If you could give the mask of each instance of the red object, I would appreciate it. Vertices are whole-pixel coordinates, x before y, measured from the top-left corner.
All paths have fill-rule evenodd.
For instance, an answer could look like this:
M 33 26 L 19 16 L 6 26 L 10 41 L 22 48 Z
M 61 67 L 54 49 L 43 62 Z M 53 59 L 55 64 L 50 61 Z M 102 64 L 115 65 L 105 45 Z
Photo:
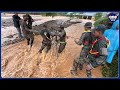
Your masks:
M 85 40 L 84 45 L 88 45 L 89 43 L 90 42 L 86 41 Z
M 93 49 L 93 47 L 98 41 L 103 39 L 103 37 L 99 38 L 99 39 L 94 41 L 93 43 L 92 41 L 92 47 Z M 99 56 L 99 52 L 97 52 L 92 49 L 91 50 L 90 49 L 91 53 L 93 53 L 97 56 Z
M 100 38 L 99 39 L 94 41 L 93 43 L 92 41 L 92 45 L 93 47 L 95 43 L 96 44 L 98 41 L 104 39 L 102 37 Z
M 99 53 L 97 53 L 96 56 L 99 56 Z

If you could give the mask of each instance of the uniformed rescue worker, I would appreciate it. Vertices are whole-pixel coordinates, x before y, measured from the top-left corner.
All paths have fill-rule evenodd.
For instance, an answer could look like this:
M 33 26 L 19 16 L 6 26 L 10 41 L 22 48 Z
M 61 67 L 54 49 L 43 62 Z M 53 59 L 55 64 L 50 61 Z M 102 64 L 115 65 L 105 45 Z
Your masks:
M 76 75 L 77 73 L 77 69 L 78 67 L 81 71 L 83 67 L 83 65 L 84 63 L 90 50 L 92 41 L 92 37 L 91 34 L 92 36 L 91 31 L 92 23 L 91 22 L 87 22 L 84 26 L 85 30 L 84 29 L 84 34 L 83 32 L 79 40 L 80 41 L 76 41 L 75 39 L 75 43 L 79 45 L 83 45 L 82 49 L 80 53 L 80 56 L 76 58 L 73 62 L 73 65 L 71 70 L 71 74 Z
M 34 36 L 33 32 L 31 32 L 29 31 L 29 27 L 27 23 L 27 16 L 25 15 L 23 15 L 23 20 L 21 20 L 21 26 L 24 37 L 25 38 L 27 39 L 27 45 L 29 45 L 30 49 L 33 45 L 34 40 Z
M 40 48 L 39 52 L 42 53 L 42 50 L 46 47 L 47 48 L 46 53 L 51 49 L 51 44 L 50 31 L 47 30 L 47 26 L 45 25 L 43 26 L 44 28 L 40 33 L 43 39 L 41 48 Z
M 105 63 L 107 56 L 107 47 L 108 41 L 103 35 L 103 34 L 106 29 L 107 28 L 103 25 L 100 25 L 94 29 L 94 35 L 96 38 L 97 39 L 93 42 L 92 47 L 90 51 L 86 60 L 87 62 L 87 66 L 86 71 L 87 77 L 91 77 L 92 76 L 91 71 L 93 68 L 97 68 L 96 67 L 101 65 Z
M 60 53 L 65 49 L 66 43 L 66 33 L 63 26 L 61 25 L 60 24 L 60 29 L 58 31 L 56 35 L 57 37 L 58 35 L 59 39 L 58 43 L 60 43 L 59 50 L 58 48 L 58 53 Z

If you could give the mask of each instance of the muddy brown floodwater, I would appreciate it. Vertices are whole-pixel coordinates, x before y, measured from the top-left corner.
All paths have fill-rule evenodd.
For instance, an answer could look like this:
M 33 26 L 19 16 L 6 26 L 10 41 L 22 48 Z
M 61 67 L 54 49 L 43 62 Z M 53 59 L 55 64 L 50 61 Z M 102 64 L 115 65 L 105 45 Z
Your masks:
M 2 47 L 2 72 L 1 74 L 3 78 L 73 78 L 75 77 L 70 74 L 70 69 L 72 65 L 74 58 L 78 56 L 81 50 L 81 46 L 76 45 L 73 38 L 68 38 L 67 40 L 67 44 L 65 50 L 60 54 L 58 58 L 57 58 L 56 54 L 56 50 L 55 47 L 51 47 L 53 48 L 46 54 L 44 52 L 41 54 L 37 53 L 39 49 L 41 46 L 42 39 L 40 35 L 36 36 L 35 37 L 35 41 L 30 53 L 26 44 L 26 40 L 10 45 Z M 83 31 L 83 25 L 77 24 L 75 24 L 65 28 L 68 36 L 73 36 L 71 37 L 79 38 L 81 34 Z M 101 67 L 98 67 L 92 71 L 93 75 L 93 78 L 101 78 L 102 76 L 101 71 Z M 82 71 L 78 71 L 79 75 L 78 74 L 77 78 L 86 78 L 85 69 L 85 67 Z

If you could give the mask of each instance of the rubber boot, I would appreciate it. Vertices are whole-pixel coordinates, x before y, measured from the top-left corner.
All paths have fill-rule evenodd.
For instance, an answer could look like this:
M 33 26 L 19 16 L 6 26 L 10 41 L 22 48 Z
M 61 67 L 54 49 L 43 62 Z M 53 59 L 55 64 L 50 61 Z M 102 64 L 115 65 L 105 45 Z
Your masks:
M 83 64 L 79 64 L 79 70 L 82 70 L 83 68 Z
M 73 65 L 73 66 L 70 72 L 72 75 L 77 75 L 77 74 L 78 62 L 77 64 L 74 60 Z
M 31 51 L 31 45 L 28 45 L 28 51 Z
M 88 78 L 91 78 L 92 77 L 91 70 L 86 70 L 86 74 Z

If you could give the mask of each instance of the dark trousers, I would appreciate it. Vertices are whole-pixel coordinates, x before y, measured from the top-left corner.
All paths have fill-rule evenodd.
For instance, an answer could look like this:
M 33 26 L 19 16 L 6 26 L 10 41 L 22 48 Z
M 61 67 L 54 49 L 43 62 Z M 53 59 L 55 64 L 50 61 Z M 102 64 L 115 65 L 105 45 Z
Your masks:
M 32 29 L 32 22 L 28 22 L 28 25 L 29 29 Z
M 42 44 L 40 51 L 42 51 L 46 46 L 47 51 L 46 49 L 46 54 L 51 48 L 51 42 L 50 41 L 48 42 L 43 41 Z
M 17 30 L 19 35 L 19 38 L 22 38 L 21 28 L 20 27 L 16 27 Z
M 75 59 L 75 62 L 79 64 L 88 63 L 88 59 L 86 59 L 89 52 L 90 48 L 89 46 L 85 46 L 83 47 L 82 48 L 82 49 L 80 53 L 80 56 L 79 57 Z
M 60 53 L 65 49 L 66 43 L 60 43 L 59 50 L 58 48 L 58 53 Z
M 105 64 L 105 63 L 107 56 L 97 56 L 90 54 L 89 53 L 87 60 L 88 58 L 87 62 L 88 60 L 89 62 L 94 68 L 101 65 Z
M 33 39 L 29 38 L 27 38 L 27 45 L 30 45 L 32 47 L 33 46 L 34 38 Z
M 30 45 L 32 48 L 34 40 L 34 35 L 32 34 L 28 34 L 24 37 L 27 39 L 27 45 Z

